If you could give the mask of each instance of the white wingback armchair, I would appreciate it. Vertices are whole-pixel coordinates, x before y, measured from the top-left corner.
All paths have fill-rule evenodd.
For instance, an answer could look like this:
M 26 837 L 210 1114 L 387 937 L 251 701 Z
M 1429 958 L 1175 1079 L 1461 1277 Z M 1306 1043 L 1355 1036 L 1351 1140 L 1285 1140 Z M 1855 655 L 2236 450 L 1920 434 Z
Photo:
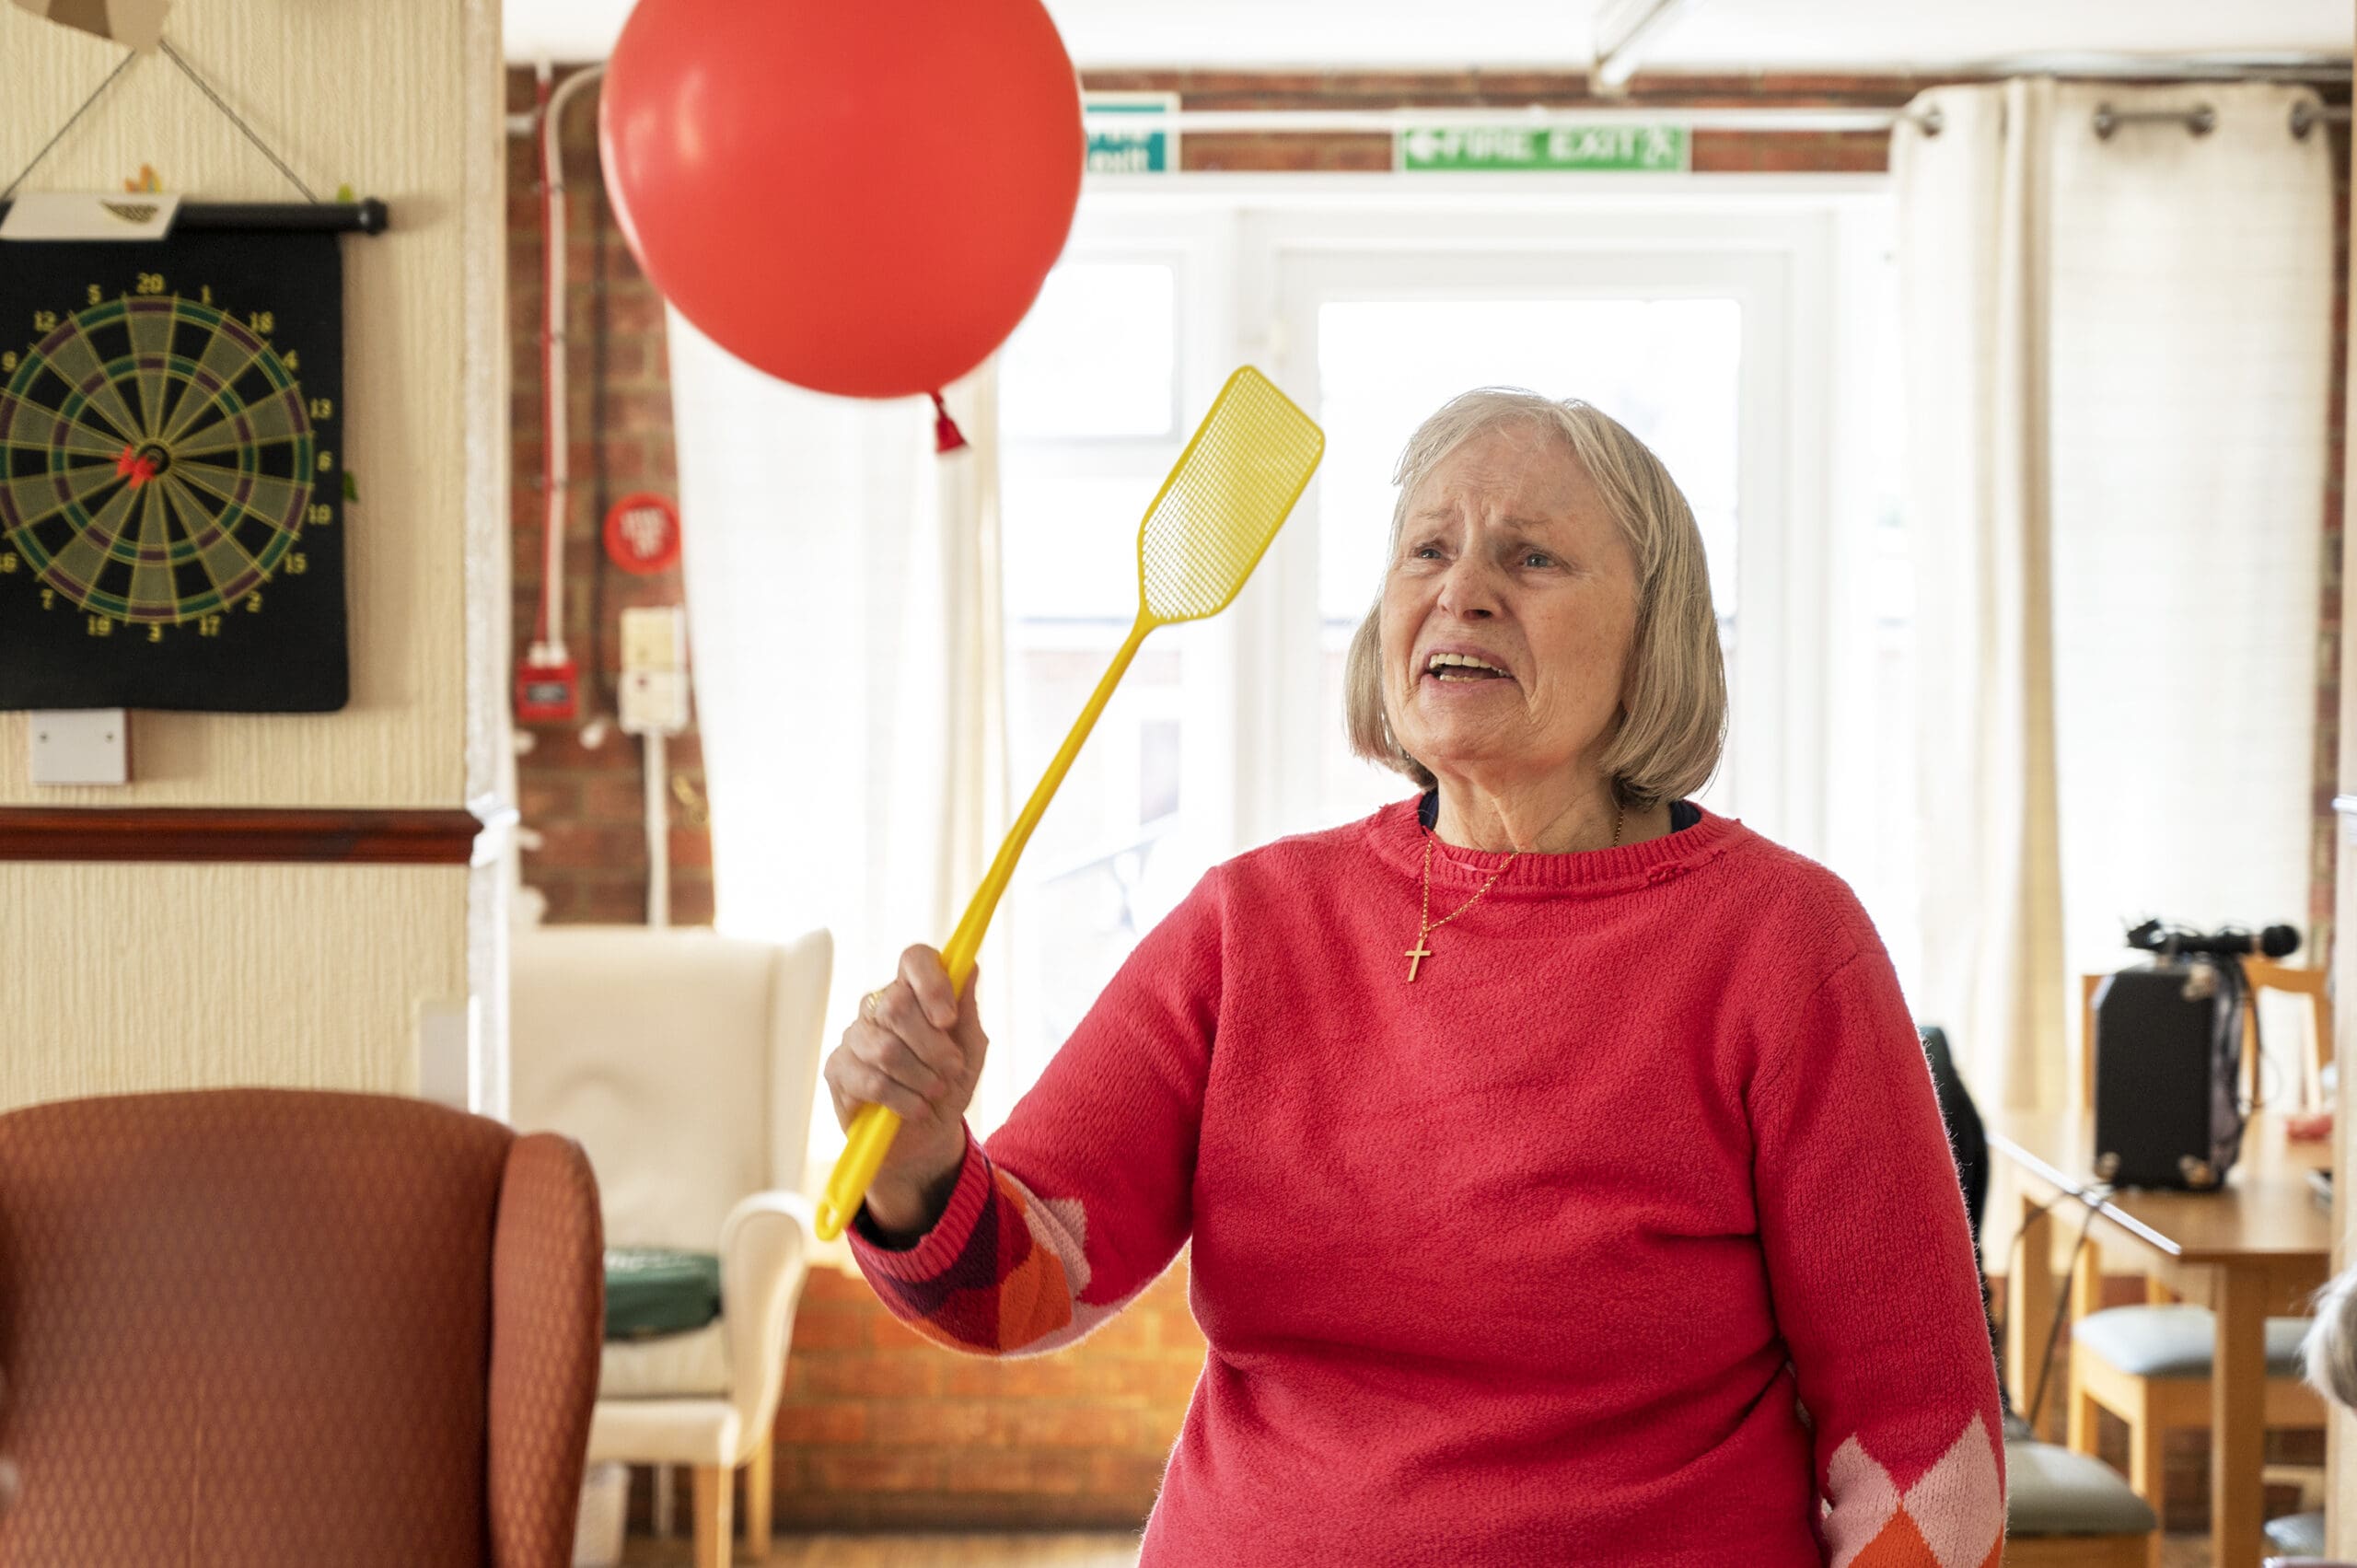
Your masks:
M 720 1568 L 731 1560 L 734 1470 L 748 1469 L 747 1547 L 766 1556 L 771 1536 L 771 1441 L 793 1318 L 815 1238 L 801 1186 L 832 956 L 830 935 L 819 930 L 783 945 L 728 939 L 703 929 L 565 926 L 518 932 L 511 957 L 511 1115 L 518 1129 L 560 1131 L 583 1144 L 598 1177 L 608 1244 L 720 1253 L 723 1317 L 701 1330 L 605 1346 L 588 1460 L 693 1467 L 695 1568 Z

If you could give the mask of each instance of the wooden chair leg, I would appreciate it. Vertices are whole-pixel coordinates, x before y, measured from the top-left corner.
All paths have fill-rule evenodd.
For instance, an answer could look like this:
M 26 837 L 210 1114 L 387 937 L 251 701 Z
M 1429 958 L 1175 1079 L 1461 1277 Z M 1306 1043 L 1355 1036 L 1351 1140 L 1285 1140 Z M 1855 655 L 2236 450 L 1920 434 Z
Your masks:
M 2074 1385 L 2070 1393 L 2068 1414 L 2067 1446 L 2073 1452 L 2092 1456 L 2097 1453 L 2099 1429 L 2096 1413 L 2102 1409 L 2096 1400 Z
M 652 1467 L 653 1496 L 653 1529 L 657 1538 L 668 1539 L 674 1534 L 676 1527 L 676 1471 L 670 1464 L 656 1464 Z
M 2066 1444 L 2072 1451 L 2093 1455 L 2096 1443 L 2096 1405 L 2084 1390 L 2081 1377 L 2082 1355 L 2075 1342 L 2065 1352 L 2068 1357 L 2066 1418 Z M 2079 1249 L 2071 1286 L 2071 1318 L 2074 1328 L 2102 1307 L 2102 1249 L 2089 1242 Z
M 727 1568 L 731 1562 L 733 1540 L 733 1470 L 720 1466 L 696 1466 L 693 1472 L 693 1568 Z
M 2079 1255 L 2073 1266 L 2071 1297 L 2071 1311 L 2073 1324 L 2102 1309 L 2102 1278 L 2103 1261 L 2101 1247 L 2091 1240 L 2078 1249 Z
M 2129 1480 L 2132 1490 L 2149 1505 L 2165 1530 L 2164 1432 L 2140 1414 L 2130 1417 L 2130 1446 Z M 2154 1532 L 2155 1552 L 2161 1532 Z
M 746 1463 L 745 1544 L 748 1553 L 757 1562 L 767 1562 L 771 1553 L 772 1539 L 773 1476 L 773 1436 L 766 1434 Z

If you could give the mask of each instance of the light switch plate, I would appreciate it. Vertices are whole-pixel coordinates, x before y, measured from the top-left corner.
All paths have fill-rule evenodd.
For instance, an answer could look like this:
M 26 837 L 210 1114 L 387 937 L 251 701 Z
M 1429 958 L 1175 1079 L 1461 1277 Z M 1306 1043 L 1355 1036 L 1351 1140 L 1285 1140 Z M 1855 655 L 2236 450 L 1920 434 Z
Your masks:
M 686 661 L 684 610 L 677 606 L 624 608 L 621 619 L 622 668 L 625 672 L 666 672 L 684 669 Z
M 94 710 L 40 710 L 27 714 L 27 727 L 29 783 L 39 785 L 125 784 L 129 778 L 127 711 L 121 709 Z

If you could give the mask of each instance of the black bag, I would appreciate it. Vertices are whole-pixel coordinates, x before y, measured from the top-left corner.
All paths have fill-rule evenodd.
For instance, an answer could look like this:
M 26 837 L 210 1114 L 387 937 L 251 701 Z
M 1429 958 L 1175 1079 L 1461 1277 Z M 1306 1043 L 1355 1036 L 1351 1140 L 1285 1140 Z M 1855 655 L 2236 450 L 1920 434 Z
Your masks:
M 2238 959 L 2230 955 L 2157 961 L 2107 976 L 2094 997 L 2094 1121 L 2096 1177 L 2115 1186 L 2210 1191 L 2221 1186 L 2239 1156 L 2245 1117 L 2235 1090 L 2246 983 Z

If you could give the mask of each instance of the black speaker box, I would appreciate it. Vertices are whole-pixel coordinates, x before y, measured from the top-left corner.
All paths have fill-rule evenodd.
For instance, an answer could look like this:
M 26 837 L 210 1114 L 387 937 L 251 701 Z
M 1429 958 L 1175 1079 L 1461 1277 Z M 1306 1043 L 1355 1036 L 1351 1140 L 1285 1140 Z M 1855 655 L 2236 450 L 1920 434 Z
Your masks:
M 2223 1182 L 2239 1151 L 2241 1121 L 2234 1078 L 2239 1042 L 2239 974 L 2229 965 L 2164 963 L 2107 975 L 2095 993 L 2095 1175 L 2115 1186 L 2211 1190 Z

